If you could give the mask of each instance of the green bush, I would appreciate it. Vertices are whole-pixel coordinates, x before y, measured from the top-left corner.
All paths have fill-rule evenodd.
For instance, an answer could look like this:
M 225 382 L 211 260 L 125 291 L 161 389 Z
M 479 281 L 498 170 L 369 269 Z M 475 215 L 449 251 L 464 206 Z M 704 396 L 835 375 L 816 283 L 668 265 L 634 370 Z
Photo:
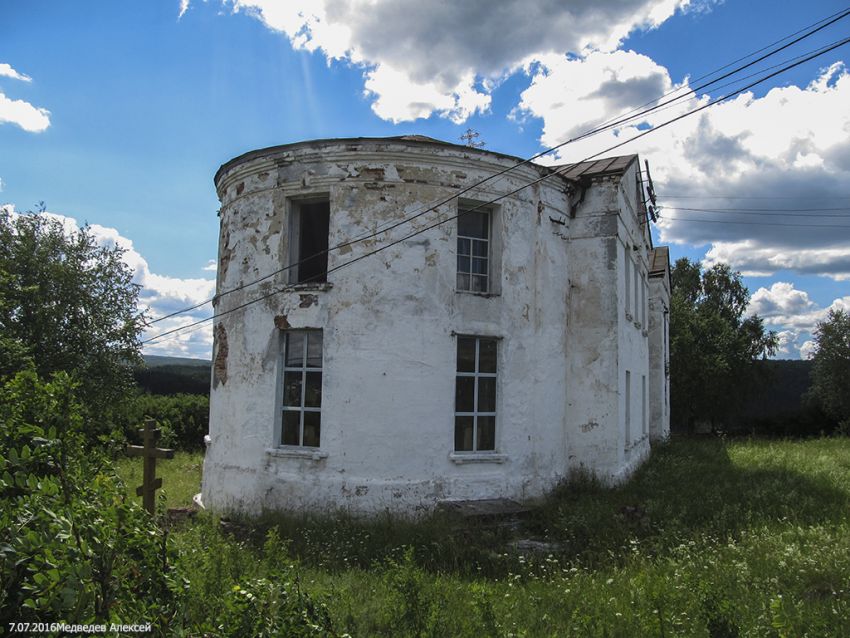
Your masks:
M 146 418 L 151 418 L 157 421 L 162 433 L 160 444 L 169 447 L 174 447 L 184 450 L 195 450 L 203 448 L 203 437 L 207 434 L 209 425 L 209 397 L 202 395 L 178 394 L 169 396 L 145 394 L 141 394 L 129 399 L 122 425 L 124 434 L 127 439 L 134 442 L 140 439 L 138 431 L 142 426 Z
M 155 635 L 269 636 L 335 636 L 326 607 L 302 590 L 297 563 L 287 558 L 288 547 L 270 532 L 259 564 L 241 545 L 226 543 L 214 518 L 199 526 L 191 544 L 175 541 L 162 516 L 152 517 L 135 501 L 117 476 L 106 452 L 87 445 L 82 431 L 84 422 L 71 378 L 60 372 L 47 383 L 28 369 L 0 386 L 0 628 L 11 622 L 86 624 L 98 623 L 139 624 L 150 622 Z
M 173 556 L 167 536 L 147 513 L 125 496 L 125 489 L 103 454 L 86 448 L 80 406 L 75 397 L 75 387 L 66 374 L 58 373 L 48 382 L 42 382 L 32 370 L 21 372 L 0 388 L 0 570 L 3 586 L 0 595 L 0 622 L 66 622 L 72 624 L 99 622 L 151 622 L 156 626 L 168 621 L 183 583 L 171 567 Z

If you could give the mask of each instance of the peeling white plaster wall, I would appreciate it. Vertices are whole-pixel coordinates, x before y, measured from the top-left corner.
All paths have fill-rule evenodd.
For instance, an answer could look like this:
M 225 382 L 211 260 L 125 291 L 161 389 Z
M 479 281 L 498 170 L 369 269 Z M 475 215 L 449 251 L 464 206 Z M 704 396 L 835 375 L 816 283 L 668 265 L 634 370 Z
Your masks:
M 670 433 L 670 419 L 669 398 L 670 394 L 669 375 L 669 326 L 670 284 L 669 275 L 654 277 L 650 279 L 651 300 L 650 305 L 650 384 L 651 388 L 650 399 L 650 438 L 653 443 L 668 440 Z
M 575 219 L 569 219 L 563 179 L 552 178 L 500 201 L 495 207 L 498 294 L 486 296 L 456 292 L 456 222 L 449 222 L 328 275 L 329 283 L 281 293 L 217 319 L 209 445 L 204 465 L 203 502 L 213 509 L 257 513 L 265 509 L 414 513 L 431 509 L 440 499 L 519 498 L 539 497 L 581 464 L 614 481 L 626 475 L 648 453 L 648 437 L 624 450 L 621 367 L 633 366 L 637 380 L 635 416 L 640 414 L 640 374 L 648 374 L 648 339 L 622 317 L 622 244 L 642 238 L 636 215 L 620 213 L 626 198 L 636 202 L 634 165 L 622 179 L 601 180 L 589 189 Z M 216 181 L 222 203 L 218 291 L 229 290 L 279 269 L 288 263 L 287 231 L 292 200 L 313 195 L 330 196 L 330 247 L 408 216 L 516 162 L 513 158 L 441 144 L 390 140 L 344 140 L 297 144 L 254 153 L 225 167 Z M 322 328 L 324 337 L 321 448 L 314 456 L 285 456 L 277 448 L 280 328 Z M 462 464 L 453 458 L 456 339 L 455 334 L 499 337 L 496 433 L 497 458 Z M 329 269 L 457 211 L 454 202 L 384 235 L 329 254 Z M 547 169 L 524 165 L 462 196 L 465 202 L 486 202 L 539 178 Z M 218 299 L 217 314 L 287 285 L 287 272 Z M 549 216 L 566 219 L 566 225 L 553 224 Z M 640 249 L 645 269 L 646 245 Z

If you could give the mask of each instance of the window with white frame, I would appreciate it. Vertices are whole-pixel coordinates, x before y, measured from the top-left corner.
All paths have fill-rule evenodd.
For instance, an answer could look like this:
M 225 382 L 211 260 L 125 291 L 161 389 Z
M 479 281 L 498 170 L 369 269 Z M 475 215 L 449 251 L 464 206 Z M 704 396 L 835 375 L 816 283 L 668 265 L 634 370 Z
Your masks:
M 469 336 L 457 336 L 457 362 L 455 416 L 455 451 L 462 452 L 495 451 L 496 395 L 497 367 L 497 339 Z
M 631 312 L 630 313 L 631 305 L 631 268 L 632 262 L 628 253 L 628 249 L 626 246 L 625 251 L 624 287 L 625 291 L 625 312 L 630 318 Z
M 487 210 L 465 210 L 461 208 L 458 215 L 457 258 L 457 290 L 470 292 L 487 293 L 491 291 L 490 279 L 491 245 L 491 212 Z
M 280 445 L 319 447 L 320 443 L 322 387 L 322 360 L 323 334 L 321 330 L 295 330 L 283 332 L 283 386 Z

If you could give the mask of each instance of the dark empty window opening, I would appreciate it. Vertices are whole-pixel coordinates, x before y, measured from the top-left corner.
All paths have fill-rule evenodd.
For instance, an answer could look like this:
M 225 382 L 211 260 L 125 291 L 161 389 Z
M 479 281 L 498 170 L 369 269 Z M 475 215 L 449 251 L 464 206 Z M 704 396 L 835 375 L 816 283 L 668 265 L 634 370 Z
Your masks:
M 320 283 L 327 282 L 329 221 L 329 201 L 314 201 L 298 203 L 296 211 L 295 227 L 297 242 L 293 272 L 293 283 Z

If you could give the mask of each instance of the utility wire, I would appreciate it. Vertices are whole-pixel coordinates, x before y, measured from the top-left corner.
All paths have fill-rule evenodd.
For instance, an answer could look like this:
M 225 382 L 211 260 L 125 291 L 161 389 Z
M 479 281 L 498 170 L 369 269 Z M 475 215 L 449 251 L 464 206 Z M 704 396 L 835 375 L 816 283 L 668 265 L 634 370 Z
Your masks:
M 780 214 L 785 213 L 816 212 L 842 211 L 846 213 L 850 213 L 850 208 L 846 207 L 834 208 L 698 208 L 674 206 L 668 207 L 681 211 L 714 212 L 722 212 L 751 213 L 760 212 Z M 840 217 L 846 215 L 805 215 L 805 217 L 812 216 L 827 216 Z
M 850 230 L 850 225 L 804 224 L 792 224 L 777 222 L 730 221 L 724 220 L 710 220 L 663 216 L 661 220 L 672 220 L 685 222 L 726 224 L 749 225 L 771 227 L 775 226 L 790 227 L 805 229 L 817 229 L 821 228 L 828 229 L 843 229 Z
M 728 87 L 750 78 L 756 77 L 763 73 L 783 66 L 812 54 L 817 53 L 832 46 L 841 40 L 836 40 L 816 49 L 810 50 L 796 56 L 786 59 L 781 62 L 768 66 L 749 74 L 735 78 L 734 80 L 715 86 L 715 90 Z M 632 122 L 638 119 L 642 119 L 644 115 L 649 113 L 656 114 L 700 99 L 696 92 L 700 87 L 666 102 L 644 112 L 616 123 L 617 125 Z M 645 170 L 640 172 L 645 175 Z
M 657 199 L 704 199 L 759 200 L 845 200 L 850 200 L 850 195 L 828 196 L 811 196 L 807 195 L 797 196 L 750 196 L 728 195 L 721 196 L 703 195 L 664 195 L 658 194 Z
M 795 67 L 850 42 L 850 38 L 846 38 L 833 46 L 787 66 L 728 94 L 710 101 L 704 105 L 659 124 L 652 128 L 607 148 L 586 158 L 579 163 L 588 161 L 632 142 L 682 119 L 711 107 Z M 328 270 L 326 275 L 407 240 L 411 238 L 457 218 L 461 215 L 486 207 L 559 173 L 555 171 L 547 174 L 527 184 L 495 198 L 418 230 L 400 239 L 383 245 L 372 251 L 351 259 Z M 289 287 L 284 287 L 238 305 L 230 309 L 181 327 L 172 329 L 140 342 L 145 344 L 166 336 L 232 313 L 259 302 L 289 289 Z M 717 223 L 732 223 L 718 220 Z
M 746 64 L 724 74 L 710 81 L 689 90 L 683 95 L 658 104 L 650 110 L 655 110 L 675 102 L 686 95 L 697 93 L 720 81 L 729 77 L 793 45 L 838 21 L 850 15 L 850 9 L 845 9 L 814 24 L 819 26 L 782 46 Z M 697 79 L 699 81 L 712 75 L 717 72 L 772 46 L 771 44 L 751 54 Z M 638 116 L 631 116 L 606 126 L 610 128 L 621 124 Z M 653 100 L 626 113 L 626 116 L 657 101 Z M 679 91 L 682 87 L 666 93 L 662 98 L 673 94 Z M 794 35 L 800 31 L 774 43 L 775 44 Z M 591 134 L 586 134 L 574 139 L 581 139 Z M 805 31 L 812 27 L 806 27 L 801 31 Z
M 713 80 L 691 89 L 683 95 L 630 116 L 641 109 L 682 89 L 677 89 L 630 111 L 616 119 L 607 121 L 593 129 L 559 144 L 546 149 L 531 157 L 521 161 L 467 187 L 431 206 L 405 219 L 380 227 L 374 232 L 356 237 L 276 270 L 262 277 L 219 293 L 218 298 L 260 283 L 315 258 L 375 237 L 398 227 L 437 209 L 488 182 L 565 146 L 640 118 L 653 112 L 672 108 L 675 102 L 688 95 L 696 93 L 795 44 L 834 23 L 850 15 L 850 9 L 845 9 L 814 23 L 756 51 L 700 77 L 697 81 L 710 76 L 798 34 L 808 31 L 785 45 Z M 167 319 L 199 308 L 213 301 L 214 297 L 148 321 L 146 325 L 152 325 Z M 752 74 L 715 88 L 721 88 L 750 77 L 763 71 Z M 843 41 L 818 51 L 818 55 L 844 43 Z

